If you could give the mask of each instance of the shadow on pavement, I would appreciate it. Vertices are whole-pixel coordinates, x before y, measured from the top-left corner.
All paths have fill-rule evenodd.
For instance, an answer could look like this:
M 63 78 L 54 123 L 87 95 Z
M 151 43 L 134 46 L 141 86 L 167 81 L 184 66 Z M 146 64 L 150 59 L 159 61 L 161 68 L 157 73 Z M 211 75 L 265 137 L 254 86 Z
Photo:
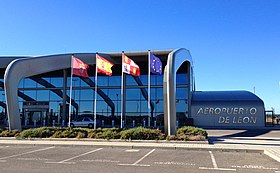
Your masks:
M 242 141 L 243 140 L 273 140 L 277 141 L 279 139 L 269 139 L 271 138 L 263 139 L 265 138 L 261 139 L 255 138 L 254 139 L 250 138 L 237 138 L 240 137 L 257 137 L 265 134 L 270 132 L 272 130 L 268 129 L 252 129 L 248 130 L 241 132 L 228 135 L 216 136 L 210 136 L 208 140 L 209 144 L 219 143 L 220 142 L 224 143 L 225 144 L 229 142 L 221 142 L 224 141 L 225 139 L 229 139 L 234 138 L 236 140 Z M 236 144 L 241 144 L 240 142 L 236 142 Z M 235 142 L 230 142 L 233 143 Z M 250 144 L 249 142 L 248 144 Z

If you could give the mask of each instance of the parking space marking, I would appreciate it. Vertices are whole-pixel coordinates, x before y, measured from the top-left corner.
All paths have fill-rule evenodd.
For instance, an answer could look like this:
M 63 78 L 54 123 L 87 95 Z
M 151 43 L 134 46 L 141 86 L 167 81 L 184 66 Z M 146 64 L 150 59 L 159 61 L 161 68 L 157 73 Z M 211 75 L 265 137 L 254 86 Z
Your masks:
M 199 169 L 210 170 L 218 170 L 221 171 L 219 170 L 224 171 L 236 171 L 236 169 L 226 168 L 218 168 L 218 166 L 214 156 L 212 152 L 213 151 L 209 151 L 213 166 L 213 168 L 201 167 L 199 167 Z
M 93 150 L 86 153 L 81 154 L 77 156 L 72 157 L 61 161 L 59 162 L 47 162 L 45 163 L 50 163 L 65 164 L 75 164 L 75 162 L 67 162 L 69 161 L 80 157 L 83 156 L 96 152 L 101 150 L 104 148 L 99 148 L 94 150 Z
M 171 161 L 166 161 L 168 162 L 154 162 L 154 164 L 161 165 L 172 165 L 187 166 L 193 166 L 197 165 L 193 163 L 177 162 Z
M 137 164 L 139 163 L 148 156 L 156 150 L 154 149 L 152 150 L 145 155 L 134 163 L 132 164 L 119 164 L 117 165 L 124 166 L 141 166 L 148 167 L 151 165 Z
M 51 159 L 41 158 L 17 158 L 18 160 L 31 161 L 46 161 Z
M 20 156 L 33 153 L 47 150 L 54 148 L 55 148 L 54 145 L 53 147 L 49 147 L 41 149 L 36 150 L 23 153 L 13 155 L 0 158 L 0 160 L 1 160 L 14 157 Z
M 212 152 L 213 151 L 209 151 L 211 157 L 212 163 L 214 168 L 218 168 L 215 158 Z
M 232 166 L 233 168 L 248 169 L 253 169 L 268 170 L 278 170 L 278 168 L 268 167 L 256 165 L 245 165 L 241 166 Z
M 0 149 L 10 147 L 8 146 L 0 146 Z
M 129 149 L 125 150 L 125 152 L 139 152 L 139 150 L 137 149 Z
M 81 160 L 84 162 L 95 162 L 108 163 L 119 163 L 120 161 L 109 160 L 105 159 L 96 159 L 94 160 Z
M 236 169 L 224 168 L 209 168 L 203 167 L 199 167 L 199 169 L 208 170 L 213 170 L 226 171 L 236 171 Z

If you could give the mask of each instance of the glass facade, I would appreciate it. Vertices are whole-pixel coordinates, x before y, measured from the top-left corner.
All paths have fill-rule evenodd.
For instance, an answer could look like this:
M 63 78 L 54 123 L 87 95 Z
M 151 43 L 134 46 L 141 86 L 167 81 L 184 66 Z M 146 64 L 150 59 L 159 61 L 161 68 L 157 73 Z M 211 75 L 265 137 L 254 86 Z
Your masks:
M 55 120 L 55 123 L 62 123 L 62 97 L 57 94 L 55 90 L 63 92 L 63 77 L 37 77 L 51 84 L 50 87 L 43 86 L 31 78 L 26 78 L 21 81 L 19 85 L 19 91 L 30 98 L 19 97 L 19 103 L 22 120 L 22 125 L 32 125 L 34 120 L 31 119 L 27 121 L 29 114 L 35 115 L 38 110 L 33 108 L 25 108 L 23 106 L 26 101 L 47 102 L 48 104 L 48 108 L 42 109 L 38 105 L 39 112 L 42 112 L 41 116 L 38 120 L 37 125 L 43 124 L 42 120 L 45 120 L 44 125 L 51 125 Z M 126 75 L 126 110 L 124 119 L 126 126 L 135 126 L 139 125 L 143 126 L 148 125 L 148 119 L 149 115 L 147 98 L 145 97 L 145 92 L 147 97 L 148 89 L 148 75 L 143 75 L 139 76 L 142 86 L 138 85 L 134 77 L 130 75 Z M 115 119 L 115 125 L 120 124 L 121 106 L 121 76 L 106 76 L 100 75 L 98 78 L 98 88 L 113 102 L 115 109 L 112 113 L 112 107 L 108 104 L 108 100 L 102 98 L 100 94 L 97 95 L 97 111 L 98 118 L 104 120 L 104 126 L 108 126 L 112 125 L 112 120 Z M 94 109 L 94 98 L 95 94 L 94 87 L 90 86 L 79 77 L 73 77 L 72 86 L 72 98 L 78 106 L 78 109 L 74 108 L 73 103 L 71 107 L 72 118 L 77 118 L 83 116 L 88 116 L 93 117 Z M 158 126 L 163 126 L 164 100 L 163 91 L 163 75 L 151 75 L 151 93 L 150 97 L 153 104 L 151 111 Z M 188 88 L 187 73 L 177 74 L 176 83 L 177 83 L 176 96 L 176 106 L 177 114 L 185 115 L 188 110 Z M 5 97 L 4 90 L 0 88 L 0 101 L 5 103 Z M 67 95 L 69 95 L 70 76 L 67 79 Z M 3 115 L 2 119 L 4 118 L 5 112 L 4 108 L 0 106 L 0 115 Z M 94 82 L 94 77 L 89 78 Z M 153 125 L 154 121 L 150 123 Z

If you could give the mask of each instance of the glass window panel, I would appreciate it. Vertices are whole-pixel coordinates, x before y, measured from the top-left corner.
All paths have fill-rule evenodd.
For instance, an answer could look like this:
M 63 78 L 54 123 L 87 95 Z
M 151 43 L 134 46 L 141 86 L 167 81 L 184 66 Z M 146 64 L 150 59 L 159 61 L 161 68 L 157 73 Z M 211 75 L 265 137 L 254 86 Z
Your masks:
M 41 78 L 50 83 L 51 78 L 47 77 L 45 77 Z
M 140 100 L 145 100 L 145 98 L 142 92 L 142 89 L 138 89 L 140 90 Z M 147 93 L 147 98 L 148 96 L 148 88 L 143 88 L 144 92 Z
M 176 91 L 176 99 L 187 99 L 188 98 L 187 95 L 188 89 L 186 88 L 177 88 Z
M 159 100 L 155 101 L 155 112 L 164 112 L 164 101 L 162 100 Z
M 148 114 L 148 102 L 146 101 L 141 101 L 141 113 Z
M 58 78 L 52 77 L 54 78 L 50 78 L 50 83 L 56 87 L 63 87 L 63 78 L 61 77 L 62 78 Z
M 2 102 L 5 102 L 5 94 L 4 90 L 0 90 L 0 97 Z
M 179 100 L 179 103 L 177 100 L 176 107 L 176 112 L 184 112 L 185 114 L 186 110 L 187 112 L 188 106 L 185 102 L 185 100 Z
M 143 75 L 139 76 L 140 79 L 143 85 L 148 85 L 148 75 Z M 151 83 L 151 85 L 152 85 L 152 84 Z
M 37 96 L 36 100 L 39 101 L 48 101 L 49 99 L 49 92 L 51 91 L 47 90 L 38 90 L 37 92 Z
M 104 115 L 108 116 L 108 112 L 107 111 L 109 110 L 110 116 L 111 114 L 111 109 L 108 109 L 108 105 L 107 104 L 106 102 L 102 101 L 97 101 L 97 110 L 98 114 L 103 115 Z
M 101 96 L 100 93 L 97 93 L 97 100 L 101 101 L 105 101 L 104 100 Z M 108 96 L 108 89 L 101 89 L 102 92 L 107 96 Z M 93 101 L 95 96 L 95 91 L 93 90 L 92 89 L 93 95 Z
M 24 94 L 34 99 L 36 99 L 36 91 L 24 91 Z
M 121 98 L 121 89 L 108 89 L 109 96 L 108 94 L 108 96 L 113 100 L 120 100 Z
M 109 86 L 121 86 L 121 76 L 110 76 L 109 79 Z
M 98 82 L 97 80 L 98 86 L 108 86 L 109 84 L 109 77 L 107 76 L 98 76 Z
M 80 78 L 79 85 L 79 86 L 84 87 L 91 87 L 89 85 L 82 80 Z M 94 77 L 90 77 L 89 79 L 94 82 L 94 80 L 95 82 Z
M 80 78 L 76 77 L 73 77 L 72 82 L 72 86 L 73 88 L 81 86 L 80 85 Z M 69 81 L 70 83 L 70 80 Z M 70 87 L 70 84 L 69 85 Z
M 157 75 L 156 80 L 156 85 L 163 86 L 163 75 Z
M 80 114 L 87 113 L 92 113 L 93 111 L 93 102 L 91 101 L 80 101 L 79 104 L 80 102 L 79 106 L 79 110 Z
M 18 89 L 19 88 L 24 88 L 24 79 L 22 79 L 19 83 Z
M 121 114 L 121 100 L 120 99 L 115 101 L 114 100 L 115 108 L 115 115 L 118 116 Z
M 126 101 L 126 112 L 138 112 L 136 113 L 140 112 L 140 106 L 141 106 L 139 101 Z
M 61 100 L 63 99 L 60 97 L 55 93 L 51 91 L 50 92 L 50 100 L 54 101 Z
M 156 85 L 156 83 L 158 75 L 152 74 L 151 75 L 151 82 L 150 80 L 151 84 L 150 82 L 151 85 Z
M 138 85 L 135 80 L 132 76 L 133 75 L 126 75 L 126 85 L 129 86 L 138 86 Z
M 126 89 L 126 100 L 140 100 L 140 96 L 141 92 L 140 89 Z
M 187 74 L 177 74 L 176 77 L 176 82 L 177 86 L 179 84 L 187 84 L 188 83 L 187 80 Z
M 159 99 L 163 99 L 163 88 L 155 88 L 151 89 L 151 99 L 155 99 L 155 100 Z
M 80 100 L 93 100 L 94 98 L 94 90 L 90 89 L 91 90 L 81 90 L 80 96 Z
M 24 81 L 24 88 L 36 88 L 37 87 L 37 83 L 34 81 L 28 78 L 25 78 Z
M 62 104 L 62 102 L 56 101 L 51 101 L 53 102 L 49 102 L 50 110 L 53 109 L 54 114 L 55 112 L 58 113 L 59 111 L 59 104 Z

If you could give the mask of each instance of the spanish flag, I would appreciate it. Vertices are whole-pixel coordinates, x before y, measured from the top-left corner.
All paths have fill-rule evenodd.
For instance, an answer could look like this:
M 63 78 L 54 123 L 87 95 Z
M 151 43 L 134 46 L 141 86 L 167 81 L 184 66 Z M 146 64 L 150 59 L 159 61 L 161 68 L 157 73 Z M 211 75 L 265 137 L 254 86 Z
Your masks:
M 97 54 L 96 55 L 96 60 L 97 72 L 99 73 L 103 73 L 103 74 L 111 76 L 112 75 L 112 71 L 111 68 L 114 64 L 109 61 L 101 56 Z

